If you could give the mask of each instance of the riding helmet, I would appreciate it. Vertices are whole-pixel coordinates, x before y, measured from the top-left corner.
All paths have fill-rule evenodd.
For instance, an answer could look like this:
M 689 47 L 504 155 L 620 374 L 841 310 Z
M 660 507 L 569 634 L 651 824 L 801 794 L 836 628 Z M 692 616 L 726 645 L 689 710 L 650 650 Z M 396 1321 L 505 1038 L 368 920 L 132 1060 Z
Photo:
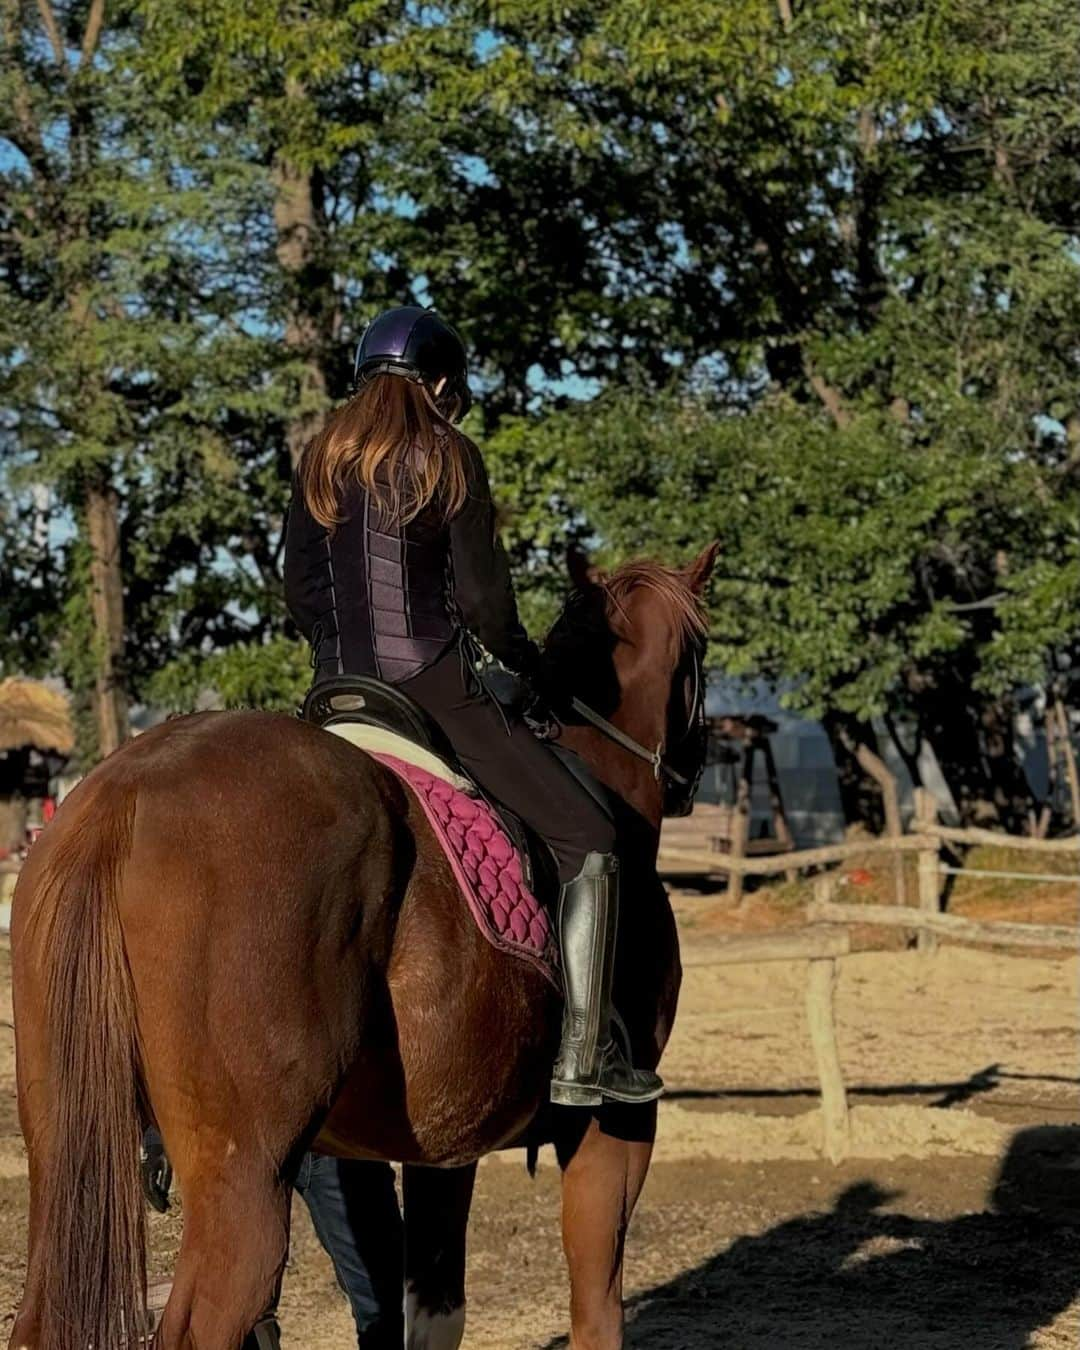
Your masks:
M 464 345 L 456 330 L 432 309 L 416 306 L 402 306 L 387 310 L 374 319 L 366 329 L 357 348 L 354 369 L 354 386 L 357 390 L 368 380 L 381 373 L 393 374 L 433 386 L 443 376 L 448 381 L 439 399 L 450 404 L 456 400 L 455 421 L 463 417 L 471 405 L 472 399 L 468 384 L 467 360 Z

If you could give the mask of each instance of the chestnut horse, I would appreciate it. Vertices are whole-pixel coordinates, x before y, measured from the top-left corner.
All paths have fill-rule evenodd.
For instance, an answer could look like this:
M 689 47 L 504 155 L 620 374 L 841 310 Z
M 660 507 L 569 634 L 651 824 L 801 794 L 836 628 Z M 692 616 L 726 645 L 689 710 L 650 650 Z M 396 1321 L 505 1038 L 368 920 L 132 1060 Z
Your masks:
M 183 1194 L 184 1230 L 171 1293 L 153 1344 L 163 1350 L 237 1350 L 273 1300 L 287 1254 L 292 1173 L 304 1150 L 403 1162 L 410 1348 L 457 1347 L 462 1333 L 465 1229 L 476 1158 L 520 1138 L 545 1101 L 560 1024 L 560 1001 L 539 971 L 497 952 L 474 926 L 421 808 L 392 772 L 337 737 L 282 714 L 214 711 L 167 721 L 111 755 L 72 792 L 29 856 L 14 897 L 12 927 L 19 1111 L 30 1167 L 29 1261 L 25 1290 L 10 1344 L 30 1350 L 107 1350 L 138 1345 L 145 1293 L 145 1231 L 136 1152 L 145 1125 L 159 1126 Z M 704 617 L 700 599 L 715 558 L 715 545 L 684 570 L 634 563 L 577 591 L 546 644 L 555 675 L 637 742 L 675 757 L 687 731 L 688 652 L 697 664 Z M 545 1111 L 563 1170 L 563 1233 L 571 1284 L 573 1350 L 609 1350 L 622 1344 L 621 1280 L 624 1232 L 648 1168 L 656 1119 L 653 1107 Z M 680 975 L 674 918 L 654 871 L 664 791 L 653 766 L 584 724 L 563 733 L 622 800 L 635 827 L 624 849 L 624 897 L 616 992 L 638 1063 L 655 1066 L 672 1027 Z

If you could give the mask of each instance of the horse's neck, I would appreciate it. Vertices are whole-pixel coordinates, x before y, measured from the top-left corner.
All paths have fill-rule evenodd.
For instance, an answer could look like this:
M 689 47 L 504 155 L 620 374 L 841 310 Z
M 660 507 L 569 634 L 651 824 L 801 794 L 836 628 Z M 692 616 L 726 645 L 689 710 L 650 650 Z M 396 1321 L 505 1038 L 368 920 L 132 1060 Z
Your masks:
M 658 833 L 662 816 L 663 790 L 650 765 L 591 726 L 575 725 L 565 728 L 560 739 L 584 758 L 596 776 L 628 804 L 654 832 Z M 619 704 L 607 719 L 651 753 L 663 740 L 663 724 L 666 717 L 666 694 L 661 696 L 659 716 L 650 695 L 630 685 L 622 690 Z

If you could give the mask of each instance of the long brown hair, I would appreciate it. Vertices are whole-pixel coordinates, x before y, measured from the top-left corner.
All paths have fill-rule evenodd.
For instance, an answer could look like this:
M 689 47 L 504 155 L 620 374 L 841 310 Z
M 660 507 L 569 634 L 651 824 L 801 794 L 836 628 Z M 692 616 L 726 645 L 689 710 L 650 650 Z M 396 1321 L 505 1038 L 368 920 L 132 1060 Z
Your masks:
M 351 479 L 360 483 L 395 521 L 405 524 L 433 504 L 449 519 L 464 503 L 467 493 L 467 467 L 471 442 L 446 418 L 428 387 L 397 375 L 379 374 L 364 385 L 351 400 L 330 414 L 320 433 L 308 444 L 299 467 L 299 485 L 311 516 L 329 530 L 343 522 L 342 499 Z

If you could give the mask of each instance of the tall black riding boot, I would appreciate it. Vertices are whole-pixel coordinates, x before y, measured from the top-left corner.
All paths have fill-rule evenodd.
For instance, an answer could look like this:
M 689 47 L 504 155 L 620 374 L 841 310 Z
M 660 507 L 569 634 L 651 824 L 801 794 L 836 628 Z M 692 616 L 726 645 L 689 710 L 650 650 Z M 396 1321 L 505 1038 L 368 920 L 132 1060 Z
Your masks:
M 551 1102 L 573 1106 L 596 1106 L 606 1099 L 629 1103 L 644 1103 L 655 1099 L 663 1093 L 663 1081 L 653 1072 L 634 1068 L 612 1035 L 614 1012 L 611 998 L 618 915 L 618 864 L 615 855 L 593 852 L 587 855 L 581 872 L 561 889 L 558 921 L 565 995 L 562 1041 L 551 1084 Z

